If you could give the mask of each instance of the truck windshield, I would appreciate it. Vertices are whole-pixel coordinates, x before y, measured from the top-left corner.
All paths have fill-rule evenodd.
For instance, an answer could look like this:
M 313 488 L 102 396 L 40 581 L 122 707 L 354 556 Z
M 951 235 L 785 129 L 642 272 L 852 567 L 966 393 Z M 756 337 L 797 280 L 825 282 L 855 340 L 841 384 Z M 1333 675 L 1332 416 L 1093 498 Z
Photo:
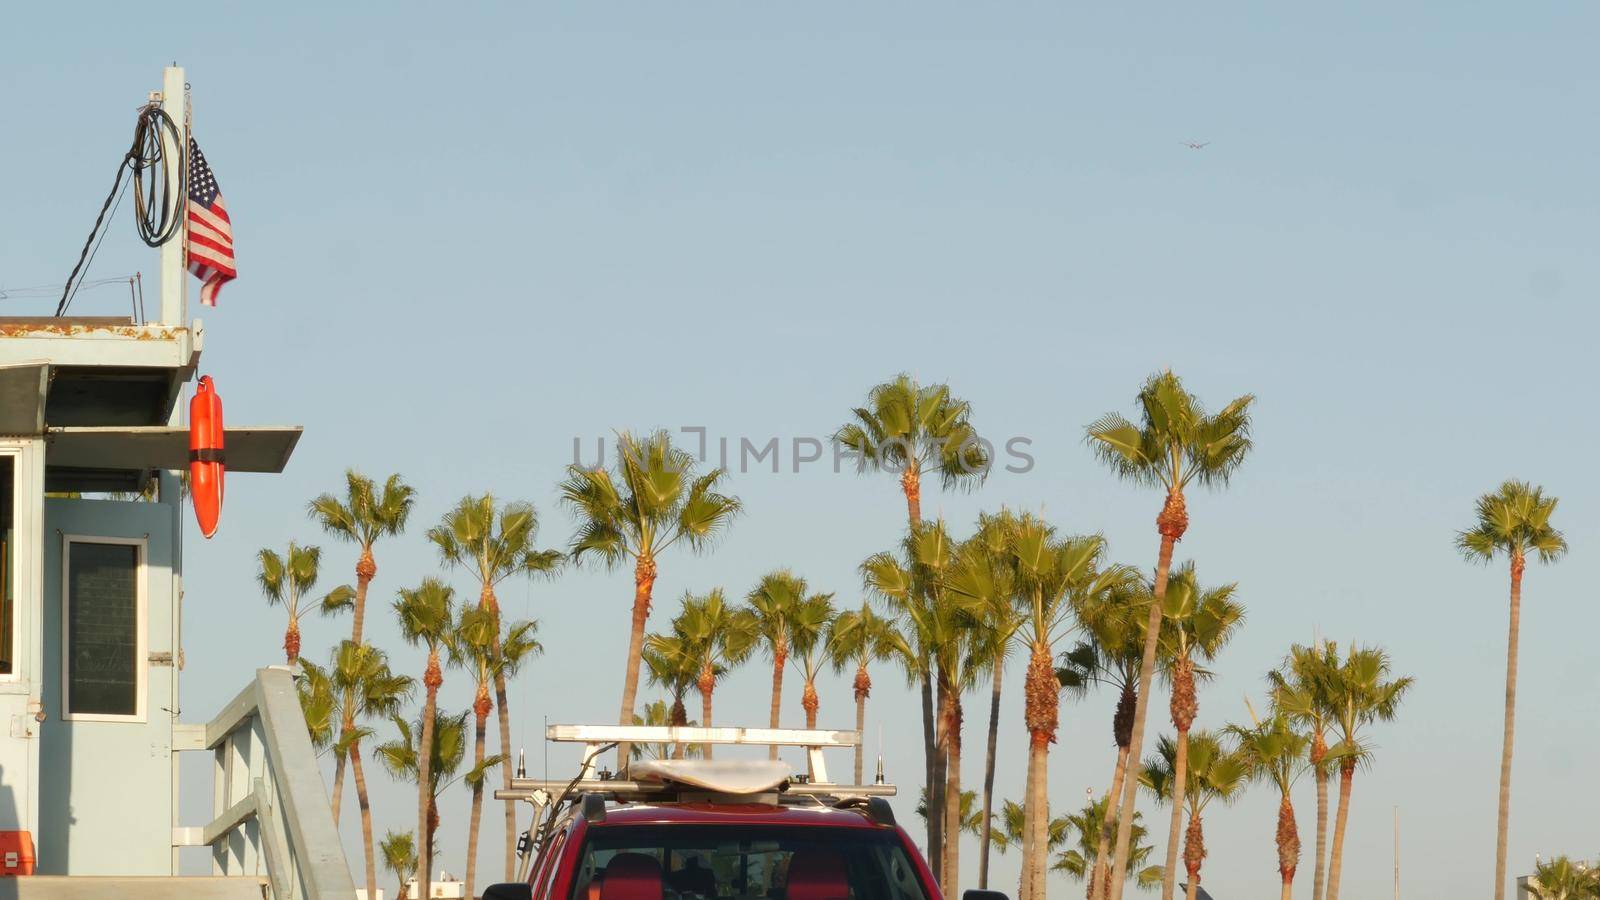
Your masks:
M 580 857 L 571 900 L 606 900 L 661 897 L 665 900 L 714 900 L 718 898 L 774 898 L 778 900 L 928 900 L 914 864 L 894 831 L 869 829 L 695 824 L 666 826 L 604 826 L 591 828 Z

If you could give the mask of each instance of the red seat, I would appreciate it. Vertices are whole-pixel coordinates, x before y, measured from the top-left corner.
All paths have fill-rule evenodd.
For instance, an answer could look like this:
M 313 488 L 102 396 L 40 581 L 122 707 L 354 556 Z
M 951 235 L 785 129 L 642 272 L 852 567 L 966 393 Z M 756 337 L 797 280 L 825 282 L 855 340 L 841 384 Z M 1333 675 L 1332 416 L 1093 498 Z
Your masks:
M 654 857 L 637 853 L 620 853 L 606 865 L 601 881 L 600 900 L 663 900 L 663 883 L 660 865 Z
M 823 849 L 804 849 L 796 852 L 791 858 L 789 866 L 785 900 L 848 900 L 849 886 L 847 871 L 842 855 L 838 851 Z

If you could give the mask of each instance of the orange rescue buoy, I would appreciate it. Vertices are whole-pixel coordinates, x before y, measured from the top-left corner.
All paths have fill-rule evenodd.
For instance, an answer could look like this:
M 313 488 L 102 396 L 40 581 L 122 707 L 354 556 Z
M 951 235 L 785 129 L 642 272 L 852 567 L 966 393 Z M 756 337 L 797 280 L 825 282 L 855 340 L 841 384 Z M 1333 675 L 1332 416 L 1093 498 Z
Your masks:
M 190 438 L 189 442 L 190 496 L 201 532 L 209 540 L 216 532 L 223 500 L 225 467 L 223 414 L 221 402 L 210 376 L 202 376 L 190 405 Z

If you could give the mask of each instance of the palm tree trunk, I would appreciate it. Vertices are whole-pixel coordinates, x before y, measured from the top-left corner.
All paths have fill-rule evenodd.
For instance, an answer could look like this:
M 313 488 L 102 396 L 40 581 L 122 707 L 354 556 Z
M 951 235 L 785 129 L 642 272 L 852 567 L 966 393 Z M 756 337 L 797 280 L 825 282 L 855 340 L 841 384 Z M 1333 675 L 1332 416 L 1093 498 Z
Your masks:
M 920 680 L 923 720 L 925 767 L 925 781 L 930 809 L 939 808 L 934 805 L 941 787 L 941 771 L 938 764 L 939 753 L 934 710 L 931 669 L 925 657 Z M 926 819 L 927 833 L 927 861 L 931 871 L 938 873 L 942 859 L 942 817 L 931 815 Z
M 1504 900 L 1507 864 L 1507 850 L 1509 827 L 1516 687 L 1518 671 L 1518 651 L 1521 583 L 1525 566 L 1525 556 L 1519 551 L 1514 551 L 1511 560 L 1510 603 L 1503 739 L 1499 792 L 1494 900 Z
M 669 726 L 676 728 L 687 726 L 687 714 L 681 695 L 674 695 L 674 700 L 669 713 Z M 672 758 L 676 760 L 683 760 L 685 752 L 685 744 L 681 741 L 674 741 L 672 751 Z
M 783 676 L 788 654 L 786 637 L 780 635 L 779 639 L 774 649 L 774 664 L 772 680 L 772 692 L 769 715 L 769 727 L 775 729 L 779 728 Z M 769 745 L 769 759 L 774 760 L 778 758 L 778 745 Z
M 1347 758 L 1341 761 L 1340 770 L 1340 794 L 1335 823 L 1326 895 L 1327 900 L 1337 900 L 1340 885 L 1342 866 L 1342 853 L 1347 823 L 1355 763 L 1352 759 Z
M 1200 881 L 1201 867 L 1206 854 L 1204 844 L 1202 819 L 1197 813 L 1190 816 L 1189 824 L 1185 837 L 1185 868 L 1188 875 L 1186 890 L 1186 900 L 1196 900 Z
M 340 823 L 342 798 L 347 762 L 347 756 L 343 753 L 336 754 L 335 774 L 332 791 L 331 802 L 332 817 L 336 826 Z M 349 725 L 345 725 L 341 730 L 341 743 L 344 736 L 348 734 Z
M 808 677 L 804 685 L 802 696 L 802 704 L 805 715 L 806 726 L 807 730 L 817 728 L 818 709 L 820 701 L 812 679 Z M 815 772 L 812 766 L 811 753 L 806 753 L 808 775 L 813 781 L 815 778 Z
M 433 829 L 433 797 L 431 787 L 431 755 L 435 718 L 437 711 L 437 694 L 442 678 L 439 667 L 438 653 L 436 649 L 430 651 L 429 663 L 424 676 L 426 692 L 418 751 L 418 769 L 419 813 L 416 881 L 420 900 L 425 900 L 431 895 L 430 874 Z
M 364 626 L 364 615 L 369 586 L 376 573 L 376 565 L 369 546 L 364 546 L 356 565 L 356 587 L 353 611 L 352 642 L 361 645 Z
M 1025 802 L 1023 864 L 1027 886 L 1023 892 L 1024 900 L 1045 900 L 1047 892 L 1046 877 L 1049 843 L 1048 765 L 1049 745 L 1055 741 L 1059 720 L 1059 687 L 1052 662 L 1050 646 L 1040 637 L 1033 642 L 1025 683 L 1025 719 L 1030 738 L 1030 764 L 1029 789 Z
M 1152 690 L 1162 609 L 1175 544 L 1182 536 L 1188 524 L 1182 491 L 1174 488 L 1169 490 L 1163 509 L 1157 519 L 1161 540 L 1146 638 L 1142 657 L 1140 678 L 1130 743 L 1130 765 L 1137 766 L 1141 757 L 1149 700 Z M 1138 776 L 1125 779 L 1113 859 L 1111 900 L 1121 900 L 1129 862 L 1131 835 L 1139 781 Z
M 1024 822 L 1022 832 L 1022 856 L 1018 892 L 1018 900 L 1033 900 L 1033 868 L 1031 861 L 1035 853 L 1034 838 L 1032 822 L 1036 812 L 1034 808 L 1036 800 L 1035 785 L 1040 767 L 1039 755 L 1035 754 L 1032 736 L 1030 736 L 1024 795 Z
M 370 806 L 360 753 L 359 742 L 351 742 L 349 753 L 360 813 L 363 842 L 365 884 L 368 898 L 376 898 L 376 868 L 373 841 L 372 820 Z
M 1315 844 L 1316 857 L 1314 864 L 1312 900 L 1324 900 L 1326 887 L 1327 838 L 1329 801 L 1328 794 L 1328 773 L 1324 767 L 1327 748 L 1323 734 L 1319 731 L 1314 733 L 1310 757 L 1316 784 L 1317 806 L 1317 828 Z
M 480 779 L 472 788 L 472 797 L 466 858 L 465 895 L 468 899 L 474 897 L 481 815 L 483 802 L 483 780 Z M 475 699 L 474 708 L 476 726 L 473 764 L 475 768 L 483 763 L 485 752 L 489 698 L 486 685 L 480 684 L 478 695 Z
M 871 681 L 865 662 L 859 662 L 853 686 L 854 697 L 856 702 L 856 729 L 861 738 L 855 749 L 854 758 L 854 784 L 863 784 L 864 771 L 865 719 L 866 702 L 870 695 Z
M 960 840 L 962 828 L 961 811 L 961 736 L 963 712 L 958 691 L 952 685 L 946 692 L 946 778 L 944 802 L 944 832 L 946 847 L 943 860 L 945 881 L 941 887 L 944 893 L 954 898 L 960 890 Z
M 632 726 L 636 702 L 645 629 L 651 607 L 653 587 L 657 574 L 657 567 L 652 555 L 647 550 L 637 557 L 635 569 L 635 591 L 628 656 L 625 661 L 626 668 L 619 724 Z M 626 741 L 618 744 L 617 769 L 619 776 L 626 771 L 631 755 L 631 744 Z
M 702 697 L 702 727 L 709 728 L 713 727 L 712 713 L 713 707 L 713 695 L 715 687 L 715 671 L 709 659 L 703 665 L 697 685 Z M 713 756 L 713 744 L 707 742 L 702 749 L 705 760 L 711 760 Z
M 290 613 L 285 633 L 283 645 L 285 652 L 287 665 L 293 667 L 298 660 L 301 643 L 301 638 L 297 614 Z
M 947 714 L 948 692 L 948 676 L 943 670 L 936 670 L 934 675 L 935 731 L 934 779 L 929 788 L 930 820 L 936 819 L 938 823 L 938 863 L 932 868 L 941 884 L 941 891 L 946 890 L 943 883 L 950 842 L 954 838 L 945 827 L 946 780 L 948 773 L 948 727 Z
M 1292 805 L 1289 794 L 1285 793 L 1281 796 L 1276 837 L 1276 842 L 1279 860 L 1279 869 L 1282 881 L 1281 900 L 1292 900 L 1292 884 L 1297 867 L 1300 854 L 1300 843 Z
M 979 871 L 979 890 L 987 890 L 992 833 L 992 806 L 998 731 L 998 721 L 1002 692 L 1003 659 L 997 659 L 992 678 L 991 704 L 989 713 L 982 802 L 982 818 L 980 840 Z
M 1090 883 L 1089 900 L 1105 900 L 1109 895 L 1109 883 L 1111 864 L 1109 856 L 1111 836 L 1114 832 L 1120 807 L 1119 800 L 1126 774 L 1133 716 L 1137 701 L 1137 694 L 1130 676 L 1122 684 L 1113 720 L 1113 735 L 1118 751 L 1111 788 L 1107 794 L 1105 817 L 1097 844 L 1095 862 L 1099 876 Z
M 1173 796 L 1172 801 L 1173 808 L 1169 830 L 1169 840 L 1163 877 L 1163 900 L 1170 900 L 1174 891 L 1180 833 L 1182 828 L 1187 775 L 1189 734 L 1187 730 L 1178 731 L 1174 770 Z

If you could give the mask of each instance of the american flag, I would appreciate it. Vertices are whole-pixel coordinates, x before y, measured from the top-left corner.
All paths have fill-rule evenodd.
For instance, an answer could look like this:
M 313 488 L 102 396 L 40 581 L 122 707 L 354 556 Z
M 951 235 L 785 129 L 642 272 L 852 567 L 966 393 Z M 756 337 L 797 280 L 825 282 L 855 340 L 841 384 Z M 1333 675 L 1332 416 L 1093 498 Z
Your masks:
M 223 285 L 236 277 L 231 223 L 213 173 L 193 138 L 188 141 L 189 159 L 189 191 L 187 253 L 189 271 L 202 280 L 201 303 L 215 307 L 217 295 Z

